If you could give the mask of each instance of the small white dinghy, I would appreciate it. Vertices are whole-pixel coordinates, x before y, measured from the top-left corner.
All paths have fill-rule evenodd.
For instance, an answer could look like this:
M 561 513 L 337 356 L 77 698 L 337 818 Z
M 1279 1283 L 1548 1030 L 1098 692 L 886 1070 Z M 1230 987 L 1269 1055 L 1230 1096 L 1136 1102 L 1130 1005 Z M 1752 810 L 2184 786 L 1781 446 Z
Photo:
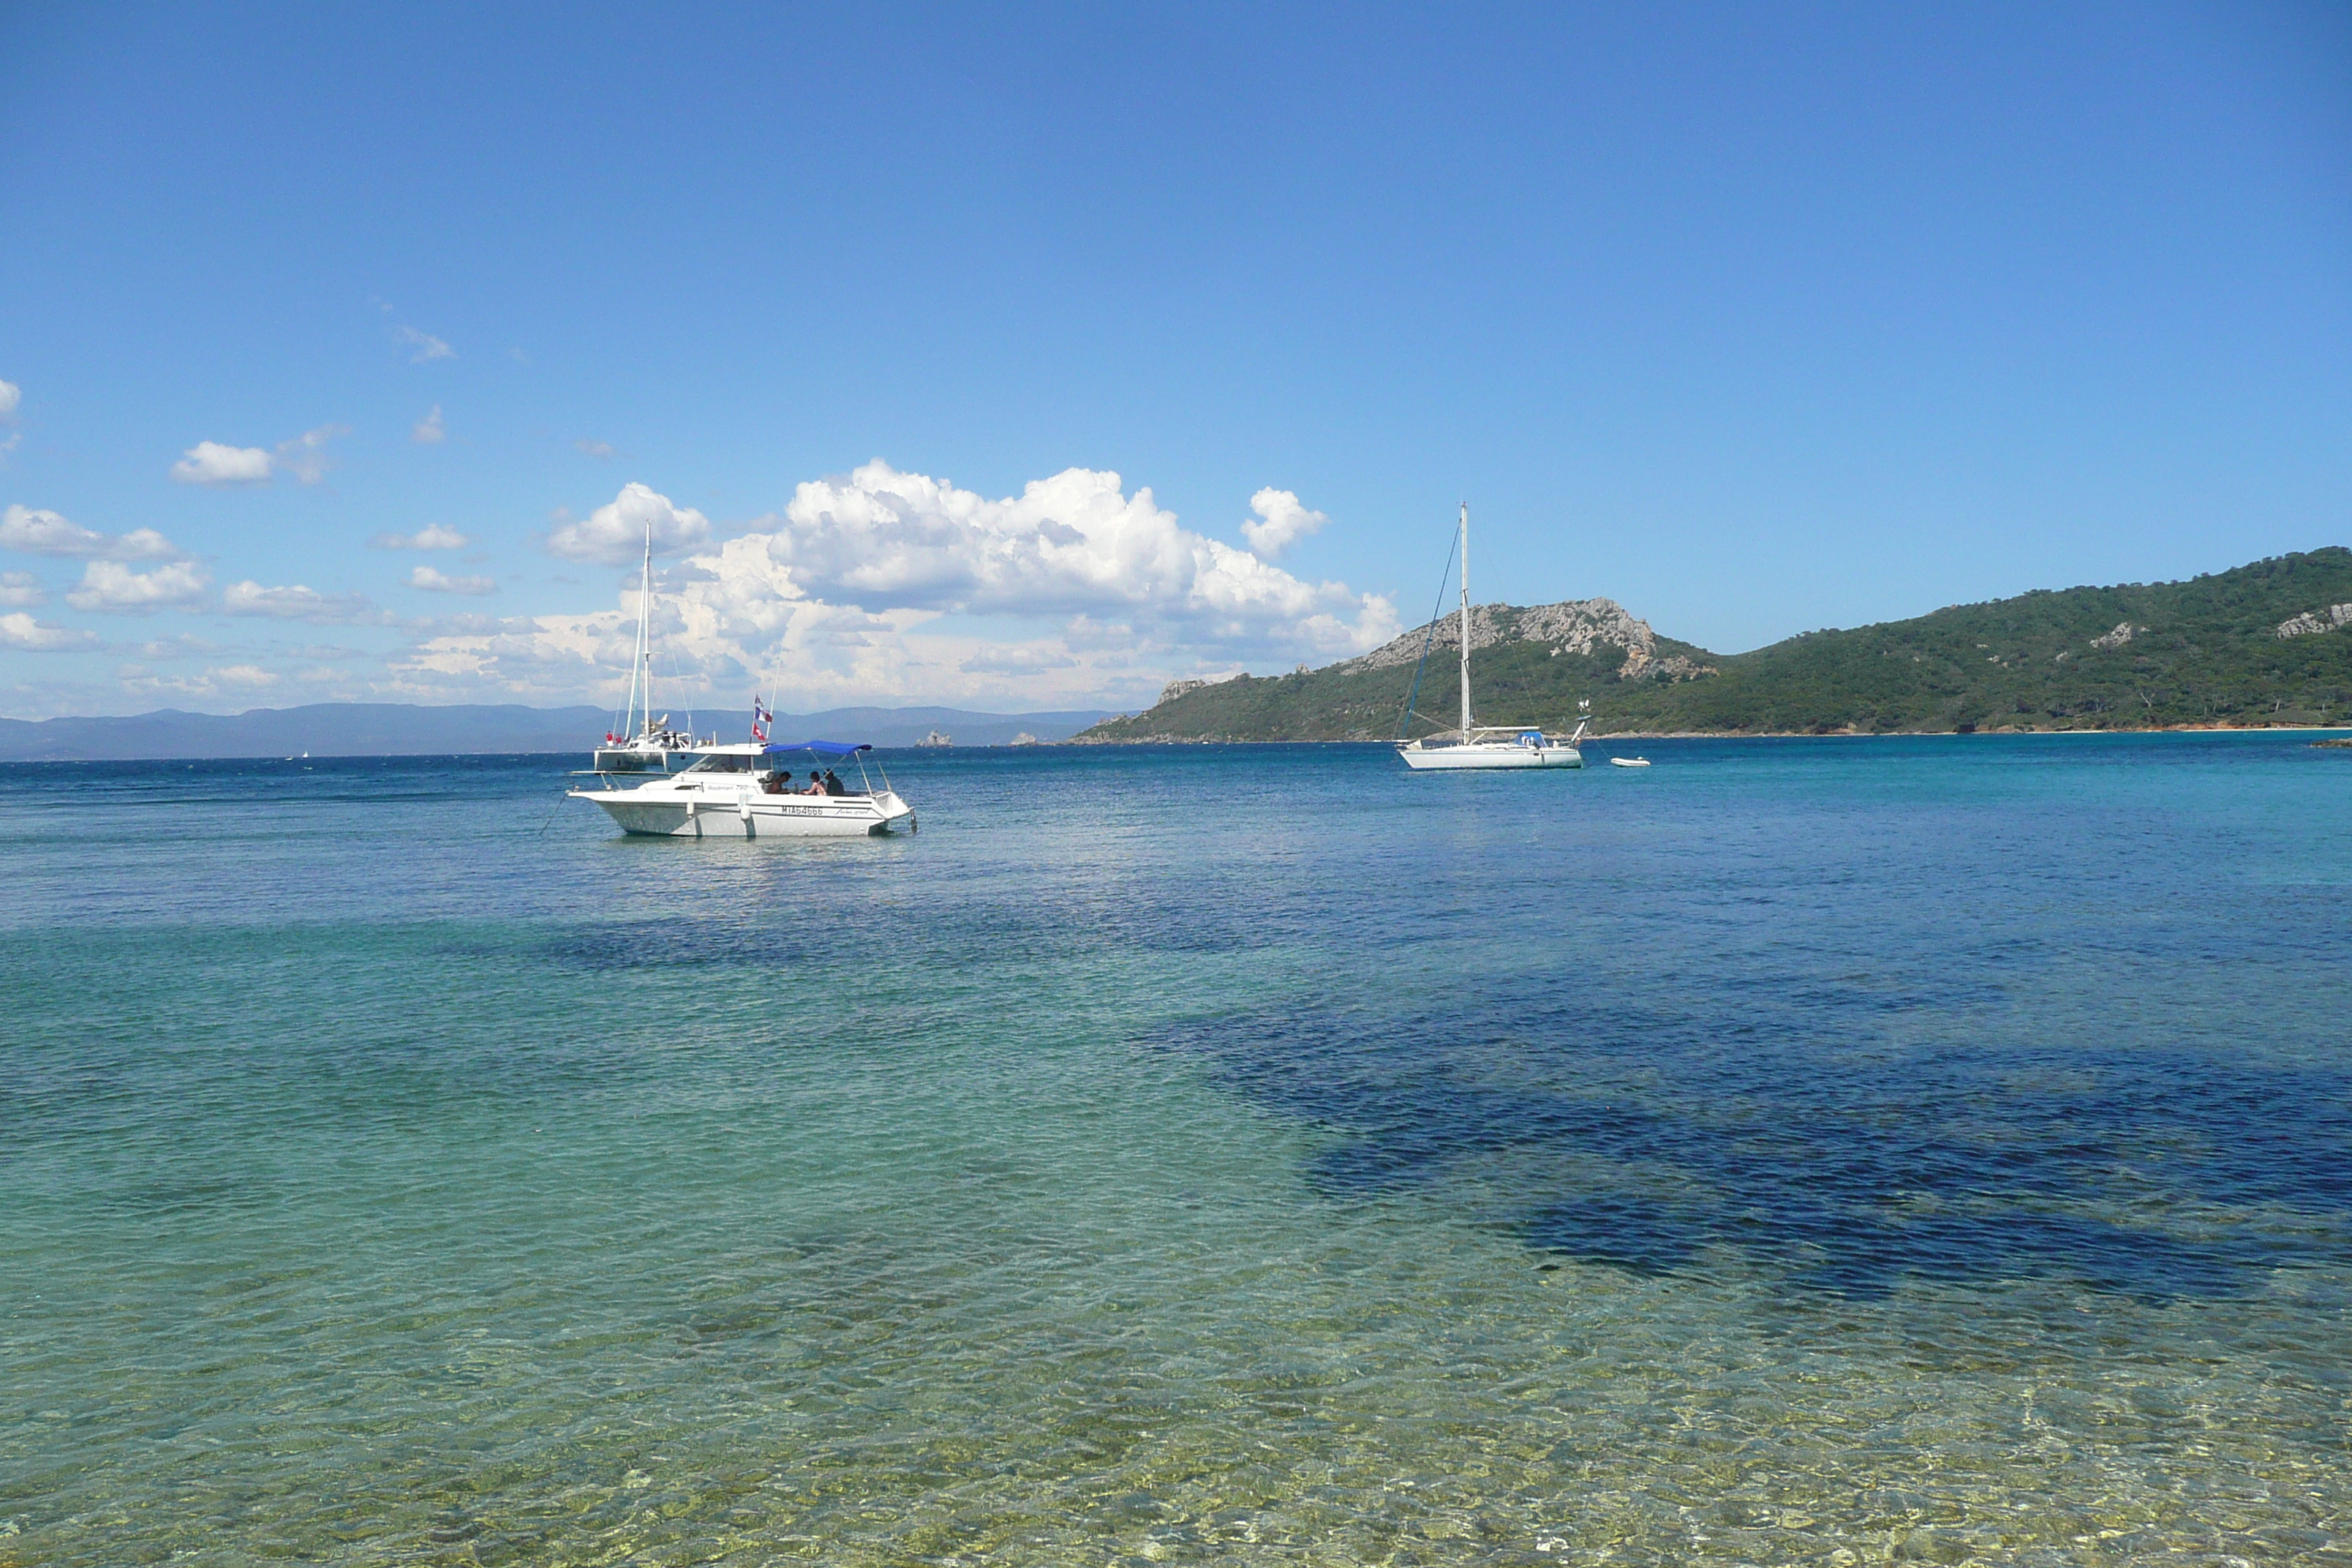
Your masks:
M 1651 765 L 1647 759 L 1640 757 L 1626 758 L 1622 757 L 1613 757 L 1609 759 L 1613 766 L 1628 768 L 1645 768 Z
M 874 749 L 868 744 L 812 741 L 789 744 L 751 743 L 702 746 L 686 769 L 634 785 L 568 792 L 604 808 L 625 832 L 633 835 L 739 838 L 885 836 L 900 826 L 916 831 L 914 810 L 895 791 L 885 773 L 878 790 L 866 772 L 864 754 Z M 856 762 L 862 787 L 855 789 L 812 768 L 808 785 L 798 785 L 777 759 L 804 753 L 814 759 Z

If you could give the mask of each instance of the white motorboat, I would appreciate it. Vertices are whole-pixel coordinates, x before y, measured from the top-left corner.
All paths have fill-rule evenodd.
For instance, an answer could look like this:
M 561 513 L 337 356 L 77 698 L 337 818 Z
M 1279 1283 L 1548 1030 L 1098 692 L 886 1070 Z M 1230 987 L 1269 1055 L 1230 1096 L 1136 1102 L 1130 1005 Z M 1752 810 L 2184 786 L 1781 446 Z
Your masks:
M 1460 681 L 1461 713 L 1459 728 L 1401 744 L 1398 752 L 1410 769 L 1442 770 L 1549 767 L 1580 768 L 1583 761 L 1578 748 L 1588 722 L 1580 717 L 1573 735 L 1557 736 L 1534 726 L 1478 726 L 1473 720 L 1470 672 L 1470 596 L 1467 580 L 1468 524 L 1466 503 L 1462 506 L 1459 521 L 1462 575 L 1460 615 Z M 1412 698 L 1408 697 L 1407 712 L 1411 716 Z
M 653 714 L 650 621 L 651 586 L 650 576 L 651 523 L 648 520 L 639 600 L 640 614 L 632 667 L 632 676 L 624 717 L 594 750 L 593 769 L 599 773 L 665 773 L 702 748 L 691 732 L 691 722 L 684 731 L 671 727 L 668 713 L 657 719 Z
M 1609 759 L 1613 766 L 1628 768 L 1646 768 L 1652 765 L 1647 759 L 1640 757 L 1613 757 Z
M 755 838 L 882 836 L 902 826 L 911 833 L 917 826 L 913 810 L 890 784 L 886 772 L 877 789 L 865 768 L 869 744 L 814 741 L 793 743 L 706 744 L 697 748 L 694 761 L 682 770 L 625 787 L 612 785 L 568 792 L 602 806 L 626 834 L 650 836 Z M 808 784 L 800 784 L 782 763 L 804 756 L 818 762 L 856 763 L 861 787 L 850 788 L 825 768 L 811 768 Z

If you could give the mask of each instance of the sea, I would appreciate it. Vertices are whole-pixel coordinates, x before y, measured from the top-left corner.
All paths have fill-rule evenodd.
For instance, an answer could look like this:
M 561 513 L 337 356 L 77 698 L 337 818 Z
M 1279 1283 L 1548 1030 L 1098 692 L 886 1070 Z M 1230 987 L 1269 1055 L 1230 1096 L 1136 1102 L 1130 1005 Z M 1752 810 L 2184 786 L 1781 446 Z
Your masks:
M 1412 774 L 1381 746 L 1044 747 L 876 753 L 919 816 L 914 836 L 830 842 L 632 840 L 563 790 L 584 758 L 299 759 L 1 766 L 0 1564 L 748 1564 L 2352 1563 L 2352 752 L 2276 733 L 1608 742 L 1580 773 Z

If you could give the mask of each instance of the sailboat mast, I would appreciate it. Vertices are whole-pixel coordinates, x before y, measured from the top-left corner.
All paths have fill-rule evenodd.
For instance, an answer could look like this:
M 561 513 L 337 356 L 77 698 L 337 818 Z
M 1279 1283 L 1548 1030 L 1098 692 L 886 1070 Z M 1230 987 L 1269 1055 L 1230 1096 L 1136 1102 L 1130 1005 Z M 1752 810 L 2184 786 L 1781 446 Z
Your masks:
M 1465 742 L 1473 726 L 1470 684 L 1470 591 L 1468 585 L 1468 528 L 1466 501 L 1461 507 L 1460 520 L 1462 559 L 1462 578 L 1460 620 L 1461 729 Z
M 649 640 L 650 563 L 651 526 L 648 519 L 645 554 L 641 569 L 640 616 L 633 663 L 631 688 L 631 722 L 635 725 L 635 703 L 642 685 L 645 722 L 643 726 L 631 728 L 633 737 L 651 729 L 650 658 Z

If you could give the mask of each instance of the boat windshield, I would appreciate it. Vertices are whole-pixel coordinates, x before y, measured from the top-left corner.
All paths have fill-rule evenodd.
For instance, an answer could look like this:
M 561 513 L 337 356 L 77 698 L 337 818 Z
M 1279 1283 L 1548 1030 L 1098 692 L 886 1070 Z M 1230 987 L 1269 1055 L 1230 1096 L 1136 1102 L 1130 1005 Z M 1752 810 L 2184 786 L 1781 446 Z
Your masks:
M 751 773 L 763 770 L 764 764 L 761 758 L 743 754 L 713 753 L 703 755 L 684 771 L 691 773 Z

